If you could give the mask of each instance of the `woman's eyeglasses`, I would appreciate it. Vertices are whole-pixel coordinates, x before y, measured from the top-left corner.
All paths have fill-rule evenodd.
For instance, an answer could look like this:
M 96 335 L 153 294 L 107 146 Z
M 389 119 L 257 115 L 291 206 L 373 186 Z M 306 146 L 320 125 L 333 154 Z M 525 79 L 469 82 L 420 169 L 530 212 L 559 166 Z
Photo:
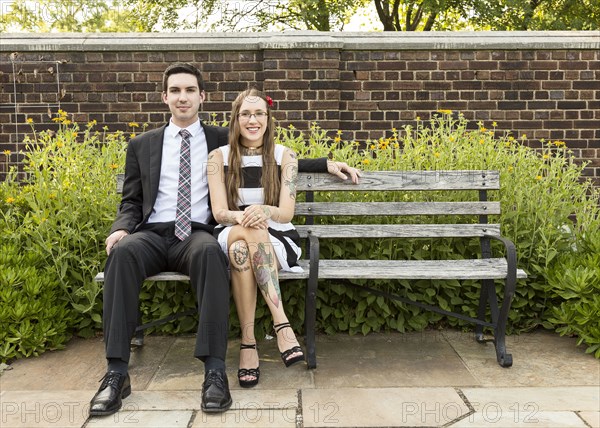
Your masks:
M 242 121 L 248 121 L 254 115 L 255 119 L 260 120 L 265 119 L 268 115 L 268 113 L 263 111 L 257 111 L 259 112 L 252 113 L 246 112 L 242 112 L 238 114 L 238 118 Z

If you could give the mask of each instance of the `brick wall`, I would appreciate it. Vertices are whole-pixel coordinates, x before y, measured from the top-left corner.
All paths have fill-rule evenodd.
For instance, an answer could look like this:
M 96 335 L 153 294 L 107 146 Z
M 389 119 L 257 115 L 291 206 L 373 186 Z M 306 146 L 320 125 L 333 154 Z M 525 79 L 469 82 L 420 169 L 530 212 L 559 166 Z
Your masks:
M 590 162 L 585 173 L 600 186 L 600 31 L 593 32 L 371 33 L 327 33 L 309 32 L 242 34 L 57 34 L 37 35 L 7 34 L 0 37 L 0 174 L 4 173 L 7 165 L 18 161 L 22 138 L 31 128 L 24 121 L 31 117 L 39 129 L 54 126 L 48 114 L 62 108 L 81 124 L 93 119 L 112 130 L 127 130 L 129 122 L 149 123 L 152 128 L 168 120 L 168 110 L 160 98 L 162 72 L 169 63 L 183 61 L 196 63 L 203 71 L 208 98 L 203 107 L 202 118 L 224 120 L 237 93 L 252 83 L 258 84 L 276 100 L 276 117 L 284 127 L 292 123 L 297 129 L 307 129 L 313 120 L 332 133 L 342 129 L 344 139 L 363 141 L 391 134 L 391 129 L 414 123 L 417 116 L 425 120 L 438 109 L 458 110 L 475 123 L 481 120 L 489 127 L 494 120 L 499 132 L 510 131 L 517 139 L 526 133 L 528 145 L 539 148 L 541 139 L 565 141 L 578 159 Z

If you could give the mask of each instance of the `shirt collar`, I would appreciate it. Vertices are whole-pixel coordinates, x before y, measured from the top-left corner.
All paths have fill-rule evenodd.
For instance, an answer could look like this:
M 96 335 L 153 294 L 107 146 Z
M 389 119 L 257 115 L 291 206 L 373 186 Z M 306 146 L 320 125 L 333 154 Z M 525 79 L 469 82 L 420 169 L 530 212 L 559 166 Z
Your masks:
M 171 119 L 167 128 L 165 131 L 169 137 L 174 138 L 178 137 L 179 132 L 183 129 L 173 123 L 172 119 Z M 201 127 L 199 118 L 196 122 L 185 128 L 191 135 L 193 137 L 199 135 Z

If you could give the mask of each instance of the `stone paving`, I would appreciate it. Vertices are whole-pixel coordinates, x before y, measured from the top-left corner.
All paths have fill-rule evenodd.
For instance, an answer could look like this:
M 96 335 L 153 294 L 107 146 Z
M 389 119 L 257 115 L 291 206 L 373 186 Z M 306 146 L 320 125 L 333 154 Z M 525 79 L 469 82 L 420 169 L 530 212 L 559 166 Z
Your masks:
M 203 377 L 202 365 L 192 357 L 194 337 L 148 336 L 144 347 L 134 351 L 130 368 L 133 392 L 124 402 L 122 410 L 113 416 L 88 418 L 88 402 L 97 389 L 105 370 L 101 338 L 71 341 L 65 350 L 46 353 L 39 357 L 17 361 L 0 376 L 0 427 L 297 427 L 571 427 L 600 427 L 600 361 L 585 353 L 572 338 L 561 337 L 551 332 L 537 332 L 508 337 L 507 345 L 515 364 L 506 370 L 496 363 L 493 345 L 475 343 L 472 334 L 445 330 L 403 334 L 375 334 L 367 336 L 319 336 L 317 340 L 318 369 L 312 371 L 300 364 L 286 369 L 280 360 L 274 340 L 260 340 L 261 376 L 259 385 L 251 389 L 239 388 L 236 378 L 239 341 L 230 341 L 227 365 L 234 404 L 227 413 L 207 416 L 200 409 L 200 390 Z

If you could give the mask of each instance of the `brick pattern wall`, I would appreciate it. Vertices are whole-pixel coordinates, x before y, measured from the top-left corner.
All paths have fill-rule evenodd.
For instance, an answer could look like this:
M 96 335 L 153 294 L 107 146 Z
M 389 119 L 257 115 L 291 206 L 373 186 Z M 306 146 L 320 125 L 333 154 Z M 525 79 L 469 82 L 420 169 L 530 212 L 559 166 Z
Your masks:
M 579 160 L 590 162 L 584 173 L 600 185 L 600 49 L 573 47 L 551 48 L 519 45 L 485 49 L 478 46 L 443 47 L 433 43 L 430 49 L 405 47 L 401 44 L 366 49 L 340 43 L 295 43 L 231 44 L 224 50 L 200 43 L 184 48 L 128 44 L 125 48 L 108 40 L 88 50 L 59 45 L 49 49 L 41 43 L 39 49 L 24 42 L 20 50 L 5 46 L 0 51 L 0 175 L 4 174 L 8 165 L 18 162 L 23 136 L 32 131 L 25 119 L 31 118 L 39 129 L 54 127 L 49 114 L 61 109 L 70 113 L 75 121 L 84 124 L 93 119 L 110 130 L 129 131 L 128 122 L 149 123 L 153 128 L 168 120 L 168 111 L 160 96 L 162 72 L 169 63 L 180 61 L 196 63 L 203 71 L 208 99 L 203 108 L 203 119 L 225 120 L 236 95 L 253 83 L 264 89 L 276 102 L 276 117 L 282 126 L 294 125 L 297 129 L 307 129 L 313 121 L 333 133 L 341 129 L 343 139 L 364 141 L 390 135 L 392 129 L 415 123 L 417 116 L 424 120 L 441 108 L 461 112 L 474 124 L 481 120 L 489 128 L 494 121 L 500 134 L 509 131 L 516 138 L 527 135 L 526 144 L 539 148 L 541 140 L 563 140 Z

